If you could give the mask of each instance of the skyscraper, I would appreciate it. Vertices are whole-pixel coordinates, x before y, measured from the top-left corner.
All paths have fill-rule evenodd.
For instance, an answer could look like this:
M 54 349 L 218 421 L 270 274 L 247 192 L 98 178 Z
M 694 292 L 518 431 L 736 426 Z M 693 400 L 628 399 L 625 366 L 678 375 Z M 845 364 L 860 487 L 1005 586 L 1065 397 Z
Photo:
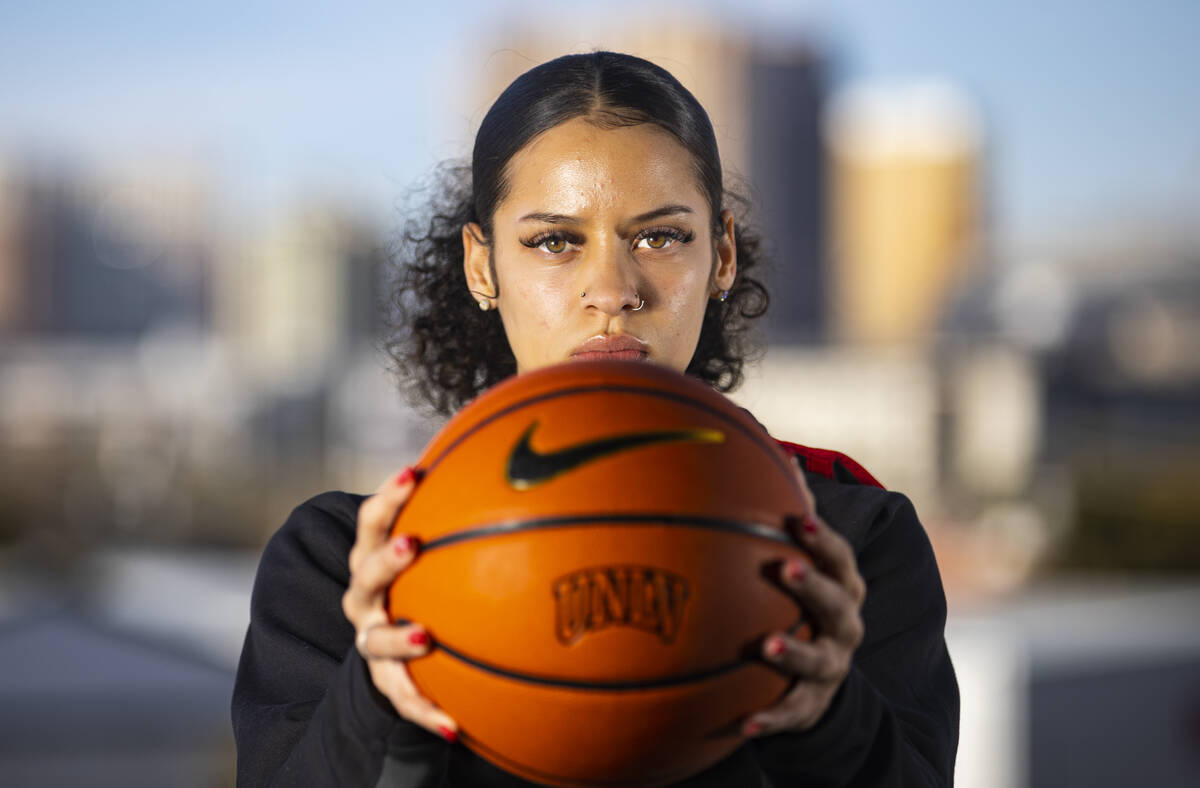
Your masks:
M 826 65 L 818 50 L 799 40 L 787 46 L 754 50 L 749 76 L 751 134 L 751 180 L 755 189 L 762 232 L 773 262 L 768 330 L 771 342 L 808 343 L 825 339 L 828 316 L 825 228 L 825 159 L 821 136 L 820 117 L 826 86 Z
M 896 85 L 865 85 L 851 88 L 834 97 L 826 124 L 831 170 L 833 257 L 831 297 L 836 338 L 852 343 L 904 344 L 922 341 L 939 326 L 949 294 L 976 253 L 978 238 L 978 174 L 982 129 L 971 102 L 960 90 L 940 80 Z

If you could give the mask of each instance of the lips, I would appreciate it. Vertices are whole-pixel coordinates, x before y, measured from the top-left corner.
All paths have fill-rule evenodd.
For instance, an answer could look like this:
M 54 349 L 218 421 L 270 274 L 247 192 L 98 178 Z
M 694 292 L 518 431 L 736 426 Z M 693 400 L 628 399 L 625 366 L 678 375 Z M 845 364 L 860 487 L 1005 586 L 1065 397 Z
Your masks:
M 590 338 L 576 348 L 571 355 L 572 359 L 579 360 L 598 359 L 619 360 L 642 360 L 648 357 L 648 345 L 637 338 L 627 334 L 617 334 L 613 335 L 601 335 Z

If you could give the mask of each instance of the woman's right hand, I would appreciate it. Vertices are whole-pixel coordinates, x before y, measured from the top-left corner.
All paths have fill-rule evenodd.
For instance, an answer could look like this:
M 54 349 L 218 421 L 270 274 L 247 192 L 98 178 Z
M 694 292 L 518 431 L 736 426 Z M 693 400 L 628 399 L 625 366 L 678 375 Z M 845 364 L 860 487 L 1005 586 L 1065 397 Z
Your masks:
M 394 625 L 389 621 L 385 605 L 388 589 L 397 576 L 415 559 L 419 546 L 415 537 L 404 535 L 390 538 L 389 533 L 397 515 L 411 494 L 418 479 L 412 467 L 384 482 L 373 495 L 364 500 L 358 512 L 356 541 L 349 554 L 350 583 L 343 597 L 343 611 L 356 631 L 356 647 L 366 662 L 374 685 L 392 703 L 399 715 L 452 742 L 457 739 L 457 725 L 451 718 L 418 692 L 406 668 L 406 660 L 427 654 L 431 637 L 420 624 Z

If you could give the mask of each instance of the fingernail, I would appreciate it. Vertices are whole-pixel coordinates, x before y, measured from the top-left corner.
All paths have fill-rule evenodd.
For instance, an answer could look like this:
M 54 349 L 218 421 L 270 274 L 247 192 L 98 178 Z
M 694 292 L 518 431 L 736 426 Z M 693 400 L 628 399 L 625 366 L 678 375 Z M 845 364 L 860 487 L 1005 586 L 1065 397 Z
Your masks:
M 803 530 L 808 534 L 815 534 L 818 529 L 817 520 L 811 515 L 806 515 L 802 522 Z
M 408 484 L 413 483 L 419 480 L 422 474 L 415 466 L 408 466 L 400 473 L 396 479 L 396 486 L 404 486 Z
M 427 632 L 423 631 L 415 631 L 410 633 L 408 639 L 411 644 L 421 646 L 429 644 L 429 637 Z
M 806 573 L 806 566 L 799 560 L 793 559 L 788 561 L 785 567 L 785 574 L 788 580 L 795 582 L 803 580 Z
M 454 743 L 457 741 L 458 735 L 456 731 L 446 726 L 438 726 L 438 731 L 447 742 Z
M 743 727 L 743 734 L 747 737 L 752 737 L 757 735 L 762 732 L 763 727 L 761 723 L 756 721 L 748 721 Z
M 415 537 L 407 535 L 402 535 L 393 539 L 393 547 L 397 555 L 403 556 L 411 552 L 415 553 L 417 549 L 418 543 Z
M 765 653 L 770 658 L 775 659 L 781 656 L 785 649 L 785 644 L 782 638 L 775 636 L 768 638 L 765 644 Z

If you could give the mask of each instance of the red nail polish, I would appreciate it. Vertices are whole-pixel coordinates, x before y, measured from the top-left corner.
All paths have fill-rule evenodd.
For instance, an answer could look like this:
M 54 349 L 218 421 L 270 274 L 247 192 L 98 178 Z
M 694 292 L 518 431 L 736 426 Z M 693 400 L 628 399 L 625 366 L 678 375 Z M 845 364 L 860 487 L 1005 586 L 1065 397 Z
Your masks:
M 396 486 L 404 486 L 415 481 L 417 477 L 416 469 L 410 465 L 402 471 L 396 479 Z
M 411 644 L 421 646 L 429 644 L 429 637 L 427 632 L 423 631 L 416 631 L 411 632 L 408 639 Z
M 446 726 L 438 726 L 438 730 L 444 739 L 450 743 L 454 743 L 457 741 L 458 735 L 456 731 Z
M 751 737 L 755 736 L 762 732 L 763 727 L 761 723 L 752 721 L 745 724 L 743 728 L 744 736 Z
M 781 656 L 785 649 L 785 644 L 783 640 L 777 636 L 773 636 L 767 640 L 765 648 L 768 657 L 773 658 L 777 658 Z
M 815 534 L 818 528 L 815 518 L 808 514 L 804 519 L 802 523 L 803 530 L 808 534 Z
M 407 535 L 402 535 L 393 539 L 393 548 L 398 555 L 405 555 L 410 552 L 415 552 L 417 548 L 417 541 L 414 537 Z
M 796 582 L 803 580 L 806 573 L 806 567 L 804 563 L 798 560 L 794 559 L 787 563 L 785 570 L 786 575 L 789 580 Z

